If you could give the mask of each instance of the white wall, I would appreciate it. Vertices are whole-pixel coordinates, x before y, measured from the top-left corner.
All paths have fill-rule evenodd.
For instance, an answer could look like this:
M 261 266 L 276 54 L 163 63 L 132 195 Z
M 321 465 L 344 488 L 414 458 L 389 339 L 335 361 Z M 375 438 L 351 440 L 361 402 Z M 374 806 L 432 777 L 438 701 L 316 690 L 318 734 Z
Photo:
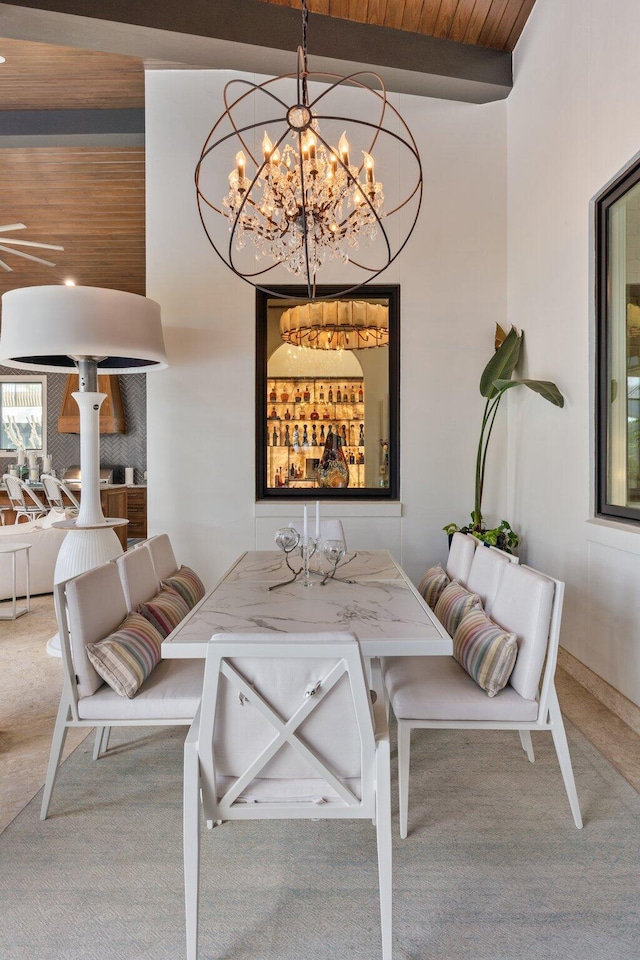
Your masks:
M 252 288 L 234 276 L 220 261 L 208 243 L 199 222 L 193 184 L 194 167 L 204 141 L 222 106 L 222 88 L 229 74 L 206 71 L 163 71 L 147 73 L 147 294 L 161 303 L 171 369 L 148 380 L 149 470 L 149 532 L 168 531 L 181 561 L 194 564 L 208 582 L 219 576 L 241 550 L 271 544 L 273 530 L 283 522 L 275 513 L 296 517 L 301 506 L 277 510 L 254 504 L 254 298 Z M 413 576 L 419 576 L 429 562 L 446 556 L 446 539 L 440 528 L 449 521 L 465 522 L 472 507 L 475 446 L 482 410 L 478 387 L 480 373 L 492 350 L 494 323 L 505 319 L 506 275 L 506 108 L 504 102 L 481 106 L 403 96 L 396 101 L 418 142 L 424 168 L 425 194 L 419 223 L 407 249 L 380 281 L 401 283 L 401 394 L 401 510 L 374 504 L 341 508 L 350 546 L 389 545 Z M 497 430 L 492 471 L 496 478 L 486 509 L 505 501 L 499 466 L 504 441 Z M 166 467 L 168 449 L 180 472 L 170 474 Z M 356 101 L 362 92 L 346 91 Z
M 510 321 L 526 331 L 526 367 L 531 376 L 554 379 L 566 395 L 566 409 L 558 410 L 525 391 L 511 393 L 509 415 L 509 514 L 523 533 L 527 561 L 568 581 L 562 643 L 571 653 L 637 704 L 640 700 L 640 530 L 593 520 L 592 387 L 593 298 L 590 200 L 640 149 L 640 77 L 637 42 L 640 31 L 640 4 L 635 0 L 538 0 L 515 53 L 515 87 L 508 100 L 508 300 Z

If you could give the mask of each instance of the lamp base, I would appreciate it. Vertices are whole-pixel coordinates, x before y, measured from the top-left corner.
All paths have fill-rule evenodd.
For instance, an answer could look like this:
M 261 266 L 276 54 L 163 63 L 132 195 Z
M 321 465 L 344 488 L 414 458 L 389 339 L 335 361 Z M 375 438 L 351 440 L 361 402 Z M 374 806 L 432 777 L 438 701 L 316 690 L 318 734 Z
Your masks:
M 62 542 L 57 559 L 54 574 L 54 584 L 60 583 L 116 558 L 124 552 L 120 542 L 112 526 L 99 528 L 71 528 Z M 51 656 L 62 657 L 59 634 L 56 634 L 47 641 L 46 652 Z M 129 521 L 122 519 L 116 525 L 121 525 Z M 108 522 L 113 524 L 111 517 Z

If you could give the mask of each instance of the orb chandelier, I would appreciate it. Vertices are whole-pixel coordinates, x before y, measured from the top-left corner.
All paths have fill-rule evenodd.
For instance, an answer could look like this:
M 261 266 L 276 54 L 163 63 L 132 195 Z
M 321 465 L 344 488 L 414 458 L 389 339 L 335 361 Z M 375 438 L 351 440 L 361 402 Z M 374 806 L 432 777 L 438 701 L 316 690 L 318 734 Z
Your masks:
M 283 311 L 280 320 L 280 329 L 282 340 L 293 345 L 328 350 L 354 350 L 388 345 L 389 329 L 388 306 L 365 301 L 348 300 L 344 301 L 319 301 L 299 304 Z
M 224 91 L 225 109 L 206 138 L 195 172 L 196 193 L 200 217 L 207 236 L 218 255 L 235 274 L 272 296 L 284 296 L 269 286 L 271 272 L 283 267 L 306 284 L 308 300 L 316 299 L 317 273 L 329 263 L 346 264 L 359 270 L 358 280 L 338 281 L 340 288 L 332 297 L 348 293 L 373 280 L 396 259 L 409 238 L 417 221 L 422 195 L 422 171 L 416 143 L 404 119 L 388 100 L 383 81 L 376 74 L 361 72 L 345 77 L 322 73 L 309 73 L 307 66 L 307 1 L 302 0 L 302 46 L 298 48 L 296 73 L 272 78 L 258 84 L 241 77 L 228 82 Z M 357 102 L 358 117 L 348 111 L 353 88 L 362 93 Z M 228 191 L 221 197 L 220 170 L 228 173 Z M 401 213 L 403 222 L 387 229 L 388 220 Z M 320 83 L 311 97 L 309 81 Z M 384 170 L 387 182 L 384 188 L 379 171 Z

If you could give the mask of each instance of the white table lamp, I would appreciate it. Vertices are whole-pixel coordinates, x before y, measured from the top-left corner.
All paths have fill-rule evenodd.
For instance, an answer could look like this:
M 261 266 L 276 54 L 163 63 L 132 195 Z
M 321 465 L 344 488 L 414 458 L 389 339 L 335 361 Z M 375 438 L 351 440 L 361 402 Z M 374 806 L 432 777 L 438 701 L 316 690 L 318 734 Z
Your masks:
M 73 394 L 80 411 L 80 460 L 82 491 L 79 513 L 75 520 L 63 522 L 68 529 L 57 559 L 53 581 L 59 583 L 114 558 L 123 552 L 114 528 L 126 522 L 124 518 L 105 518 L 101 509 L 100 490 L 99 410 L 106 395 L 97 392 L 97 375 L 138 373 L 167 368 L 159 305 L 148 298 L 127 292 L 93 287 L 52 285 L 14 289 L 2 295 L 2 323 L 0 333 L 0 364 L 30 370 L 79 374 L 79 391 Z M 60 656 L 59 644 L 53 638 L 47 645 L 48 653 Z

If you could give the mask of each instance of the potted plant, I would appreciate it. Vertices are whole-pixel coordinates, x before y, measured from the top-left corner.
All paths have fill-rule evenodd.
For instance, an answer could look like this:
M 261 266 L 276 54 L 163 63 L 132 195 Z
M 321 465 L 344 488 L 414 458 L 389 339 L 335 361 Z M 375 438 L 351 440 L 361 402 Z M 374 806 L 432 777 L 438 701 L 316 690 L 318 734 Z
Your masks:
M 487 364 L 480 378 L 480 393 L 486 400 L 476 457 L 474 503 L 470 524 L 460 527 L 453 522 L 442 529 L 451 537 L 457 530 L 472 533 L 483 541 L 512 553 L 518 543 L 518 536 L 505 519 L 496 528 L 486 529 L 483 524 L 482 505 L 486 462 L 488 447 L 500 402 L 508 389 L 519 386 L 525 386 L 542 396 L 547 401 L 559 407 L 564 407 L 564 398 L 555 383 L 549 381 L 526 379 L 514 379 L 512 375 L 519 360 L 524 334 L 512 326 L 508 334 L 496 324 L 495 352 Z

